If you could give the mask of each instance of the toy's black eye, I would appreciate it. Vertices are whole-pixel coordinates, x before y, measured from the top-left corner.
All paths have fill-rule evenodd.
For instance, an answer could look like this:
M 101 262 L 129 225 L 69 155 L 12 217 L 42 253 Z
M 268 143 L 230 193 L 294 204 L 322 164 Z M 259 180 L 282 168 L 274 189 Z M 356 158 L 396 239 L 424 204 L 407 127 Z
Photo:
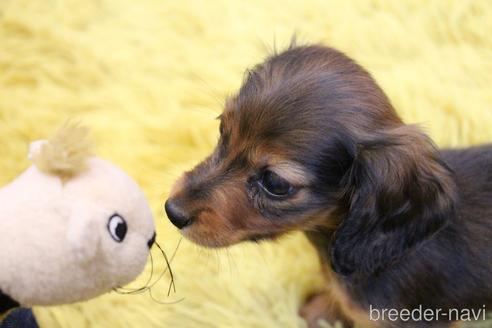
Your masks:
M 289 182 L 284 179 L 277 174 L 267 169 L 263 174 L 260 180 L 260 184 L 263 189 L 270 195 L 279 197 L 288 195 L 292 192 L 294 188 L 289 184 Z
M 125 221 L 120 215 L 116 214 L 113 214 L 109 219 L 107 227 L 110 234 L 113 239 L 117 242 L 122 242 L 124 239 L 126 235 L 127 231 L 127 225 Z

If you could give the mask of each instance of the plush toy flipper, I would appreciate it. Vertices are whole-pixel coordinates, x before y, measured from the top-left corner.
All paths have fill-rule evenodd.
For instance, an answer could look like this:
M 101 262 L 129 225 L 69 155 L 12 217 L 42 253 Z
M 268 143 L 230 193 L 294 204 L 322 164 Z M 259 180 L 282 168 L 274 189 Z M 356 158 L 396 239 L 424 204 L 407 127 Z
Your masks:
M 19 304 L 19 303 L 11 298 L 11 297 L 5 294 L 0 290 L 0 320 L 2 320 L 4 315 L 6 315 L 8 311 L 20 305 Z

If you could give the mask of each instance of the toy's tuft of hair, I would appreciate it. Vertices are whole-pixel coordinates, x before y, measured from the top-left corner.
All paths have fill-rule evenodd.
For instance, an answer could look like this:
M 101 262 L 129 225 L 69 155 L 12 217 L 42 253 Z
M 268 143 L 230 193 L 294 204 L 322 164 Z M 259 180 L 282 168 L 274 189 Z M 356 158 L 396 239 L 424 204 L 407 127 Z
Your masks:
M 58 176 L 64 180 L 68 179 L 87 169 L 87 160 L 93 153 L 93 144 L 89 137 L 89 129 L 79 123 L 67 121 L 56 133 L 54 136 L 42 144 L 36 152 L 32 154 L 31 159 L 35 166 L 40 170 L 45 173 Z

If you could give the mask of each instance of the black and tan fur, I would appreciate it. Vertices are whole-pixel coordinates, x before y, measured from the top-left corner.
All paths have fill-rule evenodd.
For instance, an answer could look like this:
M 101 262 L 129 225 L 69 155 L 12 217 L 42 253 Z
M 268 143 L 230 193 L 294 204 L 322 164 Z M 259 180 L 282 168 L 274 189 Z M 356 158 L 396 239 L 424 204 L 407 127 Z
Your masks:
M 451 322 L 368 322 L 367 311 L 370 305 L 374 308 L 412 309 L 421 304 L 425 308 L 479 308 L 492 306 L 492 146 L 484 146 L 458 150 L 437 149 L 419 127 L 403 124 L 385 94 L 366 71 L 342 53 L 328 47 L 313 45 L 290 48 L 248 71 L 244 82 L 237 95 L 228 100 L 221 118 L 220 139 L 215 151 L 192 171 L 186 173 L 176 185 L 166 205 L 168 216 L 191 241 L 210 247 L 222 247 L 248 240 L 270 239 L 293 230 L 302 230 L 317 248 L 327 277 L 326 291 L 311 298 L 300 312 L 314 328 L 318 318 L 385 327 L 448 327 Z M 294 191 L 285 197 L 270 197 L 262 187 L 261 180 L 266 170 L 273 171 L 291 185 Z

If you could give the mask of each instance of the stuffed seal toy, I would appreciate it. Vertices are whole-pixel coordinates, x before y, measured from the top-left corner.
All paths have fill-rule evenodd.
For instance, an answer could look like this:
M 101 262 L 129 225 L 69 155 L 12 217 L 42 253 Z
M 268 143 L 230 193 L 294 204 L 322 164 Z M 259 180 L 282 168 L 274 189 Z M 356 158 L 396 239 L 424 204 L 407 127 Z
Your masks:
M 152 215 L 143 193 L 132 179 L 116 166 L 93 155 L 87 129 L 76 124 L 67 123 L 49 141 L 38 141 L 31 144 L 29 157 L 34 164 L 9 184 L 0 189 L 0 314 L 16 306 L 55 305 L 83 301 L 97 296 L 134 280 L 143 270 L 151 247 L 155 240 L 155 230 Z

